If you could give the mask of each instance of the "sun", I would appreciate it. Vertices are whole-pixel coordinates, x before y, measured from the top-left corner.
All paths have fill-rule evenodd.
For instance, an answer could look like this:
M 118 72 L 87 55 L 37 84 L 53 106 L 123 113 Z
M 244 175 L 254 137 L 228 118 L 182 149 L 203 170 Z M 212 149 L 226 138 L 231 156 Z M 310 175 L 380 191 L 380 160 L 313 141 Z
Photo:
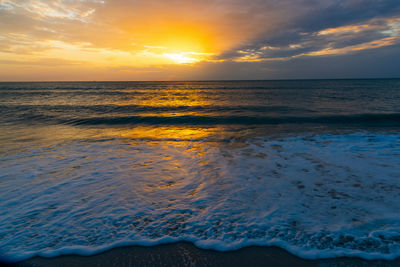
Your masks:
M 169 64 L 194 64 L 203 61 L 207 61 L 215 54 L 214 43 L 214 37 L 210 31 L 198 25 L 191 25 L 187 24 L 183 25 L 178 21 L 170 20 L 172 21 L 163 21 L 163 25 L 158 22 L 154 22 L 151 26 L 143 30 L 140 39 L 144 40 L 144 44 L 148 55 L 154 55 L 158 57 L 160 61 Z
M 180 64 L 189 64 L 198 62 L 202 60 L 207 54 L 207 53 L 186 52 L 180 52 L 178 53 L 163 53 L 162 55 L 167 58 L 171 60 L 175 63 Z

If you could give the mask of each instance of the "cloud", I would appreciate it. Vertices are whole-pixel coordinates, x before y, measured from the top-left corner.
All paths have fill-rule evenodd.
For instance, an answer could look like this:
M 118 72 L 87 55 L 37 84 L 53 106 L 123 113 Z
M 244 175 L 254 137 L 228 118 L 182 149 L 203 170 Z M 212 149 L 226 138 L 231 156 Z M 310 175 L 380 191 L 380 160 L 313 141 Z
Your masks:
M 356 52 L 362 50 L 372 49 L 394 45 L 400 42 L 400 18 L 390 18 L 386 19 L 373 19 L 363 24 L 339 26 L 334 28 L 328 28 L 315 32 L 302 32 L 300 36 L 294 40 L 287 40 L 287 42 L 281 42 L 278 46 L 273 46 L 266 42 L 259 43 L 257 48 L 251 47 L 236 51 L 228 56 L 237 61 L 285 60 L 303 56 L 313 56 L 336 55 Z

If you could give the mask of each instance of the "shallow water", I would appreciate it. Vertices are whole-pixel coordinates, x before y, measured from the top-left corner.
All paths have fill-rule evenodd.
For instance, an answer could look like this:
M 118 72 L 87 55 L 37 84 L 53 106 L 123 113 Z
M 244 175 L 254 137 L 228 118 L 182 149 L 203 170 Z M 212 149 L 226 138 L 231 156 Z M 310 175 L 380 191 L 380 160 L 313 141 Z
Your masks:
M 0 83 L 1 132 L 0 137 L 0 244 L 2 256 L 11 261 L 38 255 L 52 256 L 62 253 L 92 254 L 118 245 L 137 244 L 151 245 L 181 240 L 193 242 L 197 247 L 229 250 L 251 245 L 277 245 L 303 258 L 319 258 L 341 256 L 358 256 L 368 259 L 392 259 L 400 255 L 400 80 L 330 80 L 322 81 L 190 82 L 68 83 Z

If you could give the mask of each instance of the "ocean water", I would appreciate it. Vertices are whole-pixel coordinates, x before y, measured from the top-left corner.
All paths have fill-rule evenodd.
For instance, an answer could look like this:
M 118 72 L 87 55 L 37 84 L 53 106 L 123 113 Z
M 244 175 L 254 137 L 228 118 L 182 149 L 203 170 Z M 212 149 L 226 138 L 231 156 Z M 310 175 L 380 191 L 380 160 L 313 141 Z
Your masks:
M 355 256 L 367 259 L 393 259 L 400 256 L 400 80 L 231 81 L 209 82 L 146 82 L 0 83 L 0 256 L 9 261 L 17 261 L 37 255 L 46 256 L 75 253 L 88 256 L 121 245 L 151 245 L 188 240 L 201 248 L 229 250 L 252 245 L 273 245 L 281 247 L 298 256 L 311 259 L 344 256 Z

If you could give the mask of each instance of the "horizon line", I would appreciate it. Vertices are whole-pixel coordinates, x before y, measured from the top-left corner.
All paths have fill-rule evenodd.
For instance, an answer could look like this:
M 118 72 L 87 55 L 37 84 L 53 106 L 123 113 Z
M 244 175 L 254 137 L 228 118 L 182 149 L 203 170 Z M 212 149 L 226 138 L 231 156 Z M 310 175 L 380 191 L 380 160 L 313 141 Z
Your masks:
M 286 79 L 215 79 L 193 80 L 49 80 L 27 81 L 18 81 L 14 80 L 8 81 L 0 81 L 0 83 L 54 83 L 58 82 L 63 83 L 72 83 L 76 82 L 82 83 L 87 82 L 85 83 L 98 82 L 236 82 L 240 82 L 263 81 L 302 81 L 335 80 L 391 80 L 400 79 L 400 77 L 386 77 L 384 78 L 296 78 L 290 79 L 292 78 Z

